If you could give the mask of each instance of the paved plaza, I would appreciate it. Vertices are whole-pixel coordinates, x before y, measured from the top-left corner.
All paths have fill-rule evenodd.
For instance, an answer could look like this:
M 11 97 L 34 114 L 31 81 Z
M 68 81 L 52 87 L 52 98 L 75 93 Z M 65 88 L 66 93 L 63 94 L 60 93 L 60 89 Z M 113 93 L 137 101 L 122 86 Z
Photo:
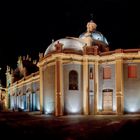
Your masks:
M 0 112 L 0 131 L 1 131 L 0 135 L 5 137 L 5 138 L 10 136 L 11 138 L 20 139 L 26 137 L 38 138 L 37 137 L 43 138 L 47 140 L 49 139 L 68 140 L 75 140 L 79 139 L 82 140 L 91 139 L 95 140 L 98 139 L 118 139 L 126 137 L 130 137 L 134 138 L 139 137 L 140 133 L 140 115 L 132 115 L 125 115 L 121 116 L 111 115 L 100 115 L 96 116 L 92 115 L 86 116 L 78 115 L 74 115 L 58 117 L 51 116 L 45 115 L 40 115 L 39 112 L 34 113 L 16 112 Z

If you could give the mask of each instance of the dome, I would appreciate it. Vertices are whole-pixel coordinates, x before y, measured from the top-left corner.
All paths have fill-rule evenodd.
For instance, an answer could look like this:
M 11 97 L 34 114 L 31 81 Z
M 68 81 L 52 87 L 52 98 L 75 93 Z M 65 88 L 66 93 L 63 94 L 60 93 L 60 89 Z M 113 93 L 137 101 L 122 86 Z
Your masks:
M 87 26 L 87 31 L 83 33 L 79 36 L 79 38 L 84 40 L 87 44 L 87 45 L 91 45 L 96 42 L 99 42 L 99 45 L 101 43 L 102 45 L 102 43 L 106 45 L 108 45 L 107 39 L 103 36 L 100 32 L 96 31 L 96 27 L 97 27 L 96 23 L 91 20 L 92 21 L 88 22 L 86 28 Z
M 108 44 L 107 39 L 99 32 L 97 31 L 95 31 L 91 33 L 86 34 L 88 33 L 86 32 L 84 33 L 79 36 L 79 38 L 83 39 L 89 37 L 91 37 L 93 40 L 100 41 L 106 44 L 107 46 Z
M 58 42 L 62 44 L 63 44 L 63 50 L 68 50 L 66 49 L 72 50 L 78 52 L 83 52 L 83 47 L 84 47 L 86 43 L 82 42 L 80 40 L 79 41 L 77 37 L 77 39 L 71 38 L 62 38 L 64 39 L 60 39 L 56 41 L 49 45 L 45 52 L 45 56 L 46 55 L 54 51 L 55 51 L 56 47 L 55 49 L 55 44 L 59 43 Z
M 66 53 L 74 53 L 83 54 L 83 53 L 85 49 L 83 48 L 84 46 L 96 48 L 93 46 L 98 46 L 98 52 L 101 52 L 108 51 L 109 47 L 108 49 L 108 43 L 106 39 L 100 32 L 96 31 L 96 27 L 97 27 L 96 23 L 95 23 L 92 21 L 91 21 L 87 23 L 87 31 L 83 33 L 79 36 L 79 38 L 70 37 L 68 38 L 64 38 L 57 40 L 56 41 L 51 43 L 46 50 L 44 55 L 47 55 L 51 53 L 61 52 Z

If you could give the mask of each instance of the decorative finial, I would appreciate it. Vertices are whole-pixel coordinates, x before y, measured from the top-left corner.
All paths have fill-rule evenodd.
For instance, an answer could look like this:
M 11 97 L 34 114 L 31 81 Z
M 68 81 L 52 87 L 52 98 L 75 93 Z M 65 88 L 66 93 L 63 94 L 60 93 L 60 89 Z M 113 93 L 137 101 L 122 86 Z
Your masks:
M 22 61 L 22 56 L 19 56 L 18 59 L 17 64 L 18 66 L 21 65 Z
M 29 55 L 27 53 L 26 60 L 29 60 Z

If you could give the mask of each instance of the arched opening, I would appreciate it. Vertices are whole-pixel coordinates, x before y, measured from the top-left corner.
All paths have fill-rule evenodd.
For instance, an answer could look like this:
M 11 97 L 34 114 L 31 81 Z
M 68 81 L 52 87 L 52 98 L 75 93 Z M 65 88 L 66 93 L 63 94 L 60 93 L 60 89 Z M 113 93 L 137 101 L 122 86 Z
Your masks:
M 26 93 L 26 110 L 28 111 L 32 111 L 32 89 L 31 88 L 27 88 Z
M 77 71 L 73 70 L 72 69 L 69 73 L 69 90 L 78 90 L 78 75 Z

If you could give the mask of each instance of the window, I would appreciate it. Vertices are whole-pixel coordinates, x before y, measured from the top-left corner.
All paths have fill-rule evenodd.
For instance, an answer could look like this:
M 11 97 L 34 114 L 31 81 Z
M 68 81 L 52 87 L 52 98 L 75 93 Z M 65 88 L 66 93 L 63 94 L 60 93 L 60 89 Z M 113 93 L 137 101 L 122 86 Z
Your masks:
M 137 78 L 137 65 L 128 65 L 128 78 Z
M 108 65 L 107 67 L 104 67 L 103 70 L 103 79 L 111 79 L 111 69 Z
M 93 68 L 90 68 L 89 75 L 89 79 L 93 79 Z
M 73 70 L 69 72 L 69 90 L 78 90 L 78 73 L 74 70 Z

